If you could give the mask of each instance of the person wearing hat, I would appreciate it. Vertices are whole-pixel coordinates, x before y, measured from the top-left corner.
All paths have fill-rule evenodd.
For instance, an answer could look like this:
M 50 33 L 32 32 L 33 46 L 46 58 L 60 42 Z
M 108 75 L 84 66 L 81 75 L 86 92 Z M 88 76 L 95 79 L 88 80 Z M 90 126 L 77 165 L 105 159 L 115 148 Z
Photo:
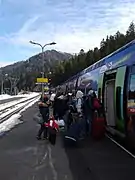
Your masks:
M 44 125 L 44 123 L 47 123 L 49 118 L 49 104 L 50 106 L 49 101 L 47 96 L 44 96 L 43 100 L 38 103 L 40 113 L 42 116 L 42 122 L 40 124 L 41 126 L 38 132 L 37 139 L 40 140 L 41 138 L 42 132 L 43 134 L 43 138 L 45 139 L 49 138 L 47 137 L 48 135 L 47 129 Z
M 83 109 L 84 117 L 86 124 L 86 135 L 89 135 L 91 131 L 91 127 L 93 118 L 94 109 L 93 104 L 95 92 L 91 89 L 91 91 L 90 89 L 88 93 L 84 98 L 84 104 Z

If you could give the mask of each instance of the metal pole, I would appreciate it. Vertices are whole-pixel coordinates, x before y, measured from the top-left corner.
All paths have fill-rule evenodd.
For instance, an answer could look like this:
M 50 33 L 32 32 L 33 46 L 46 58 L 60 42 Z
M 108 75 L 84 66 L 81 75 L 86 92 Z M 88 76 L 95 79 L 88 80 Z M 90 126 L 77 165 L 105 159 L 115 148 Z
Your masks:
M 44 68 L 44 48 L 48 45 L 54 45 L 57 43 L 53 42 L 46 44 L 43 46 L 39 43 L 33 42 L 34 41 L 29 41 L 31 44 L 38 45 L 41 47 L 42 51 L 42 62 L 43 60 L 42 64 L 43 62 L 42 66 L 43 64 L 42 71 L 43 71 L 42 73 L 42 77 L 43 79 L 45 75 Z M 44 96 L 44 85 L 42 82 L 42 99 Z
M 44 78 L 44 47 L 42 45 L 42 67 L 43 65 L 42 69 L 43 73 L 42 71 L 42 78 Z M 42 99 L 44 96 L 44 84 L 42 82 Z

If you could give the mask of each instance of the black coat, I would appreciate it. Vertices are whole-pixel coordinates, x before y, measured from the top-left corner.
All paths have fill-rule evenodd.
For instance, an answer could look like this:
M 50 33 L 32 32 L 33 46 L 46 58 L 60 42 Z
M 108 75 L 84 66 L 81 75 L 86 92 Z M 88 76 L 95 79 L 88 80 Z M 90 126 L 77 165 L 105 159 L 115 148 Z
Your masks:
M 43 106 L 39 106 L 39 110 L 42 116 L 44 121 L 43 120 L 43 124 L 44 122 L 48 122 L 49 116 L 49 106 L 45 107 Z

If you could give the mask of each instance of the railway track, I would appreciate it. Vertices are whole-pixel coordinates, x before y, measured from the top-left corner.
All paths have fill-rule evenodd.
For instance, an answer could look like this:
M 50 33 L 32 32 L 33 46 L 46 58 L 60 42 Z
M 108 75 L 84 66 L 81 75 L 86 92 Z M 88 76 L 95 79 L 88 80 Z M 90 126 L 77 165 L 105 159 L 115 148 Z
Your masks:
M 5 112 L 9 109 L 13 108 L 17 105 L 19 104 L 27 101 L 34 98 L 35 97 L 32 97 L 28 99 L 21 99 L 16 102 L 16 99 L 15 102 L 15 104 L 10 105 L 10 104 L 5 107 L 5 106 L 1 104 L 0 107 L 1 107 L 0 111 L 0 115 Z M 40 95 L 35 96 L 37 97 Z M 14 101 L 13 102 L 11 101 L 12 104 Z M 2 106 L 3 106 L 3 107 L 2 108 Z M 9 102 L 9 103 L 10 103 L 10 102 Z
M 24 100 L 13 105 L 8 107 L 3 110 L 0 111 L 0 123 L 2 123 L 12 116 L 13 115 L 17 113 L 18 113 L 23 109 L 30 103 L 37 99 L 37 98 L 41 96 L 39 95 L 36 96 L 26 100 Z

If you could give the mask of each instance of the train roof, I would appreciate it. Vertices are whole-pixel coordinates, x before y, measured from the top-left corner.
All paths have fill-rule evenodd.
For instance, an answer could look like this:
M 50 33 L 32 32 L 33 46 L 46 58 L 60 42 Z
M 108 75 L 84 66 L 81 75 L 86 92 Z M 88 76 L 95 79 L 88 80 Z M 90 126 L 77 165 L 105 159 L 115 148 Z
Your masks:
M 91 65 L 75 75 L 70 78 L 65 82 L 63 84 L 67 83 L 73 80 L 82 74 L 83 74 L 90 71 L 92 69 L 93 70 L 99 67 L 102 63 L 103 62 L 107 59 L 117 54 L 118 53 L 119 53 L 124 50 L 128 48 L 132 45 L 135 44 L 135 40 L 132 40 L 132 41 L 122 47 L 118 49 L 112 53 L 103 58 Z

